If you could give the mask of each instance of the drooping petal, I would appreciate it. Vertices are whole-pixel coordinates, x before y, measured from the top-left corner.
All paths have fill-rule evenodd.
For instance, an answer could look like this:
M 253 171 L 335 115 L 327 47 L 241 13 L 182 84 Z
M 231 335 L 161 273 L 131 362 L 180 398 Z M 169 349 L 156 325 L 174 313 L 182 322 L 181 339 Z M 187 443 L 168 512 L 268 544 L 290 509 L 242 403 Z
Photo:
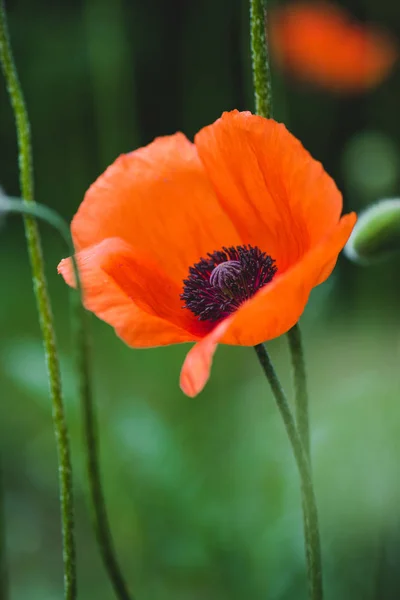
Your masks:
M 235 313 L 224 321 L 191 349 L 186 358 L 181 372 L 181 387 L 186 394 L 194 396 L 202 390 L 208 379 L 214 353 L 218 343 L 251 346 L 267 341 L 285 333 L 298 321 L 305 307 L 312 288 L 321 283 L 327 278 L 334 267 L 339 253 L 348 239 L 356 221 L 355 213 L 343 217 L 332 233 L 323 241 L 307 253 L 301 261 L 281 275 L 277 275 L 275 279 L 246 303 Z
M 157 139 L 147 146 L 120 157 L 105 171 L 89 189 L 72 223 L 72 232 L 76 248 L 80 250 L 99 243 L 106 238 L 118 237 L 126 241 L 139 253 L 145 253 L 174 281 L 181 286 L 183 279 L 187 276 L 189 267 L 207 253 L 218 249 L 223 245 L 236 245 L 241 242 L 235 228 L 221 208 L 197 154 L 196 148 L 182 133 Z
M 180 387 L 185 394 L 190 397 L 195 397 L 204 387 L 209 379 L 213 356 L 217 348 L 217 345 L 229 326 L 229 318 L 219 324 L 216 328 L 193 347 L 188 353 L 186 357 L 181 371 L 180 382 Z
M 226 113 L 213 124 L 203 129 L 196 135 L 195 142 L 201 159 L 213 184 L 222 207 L 235 225 L 245 243 L 255 244 L 275 259 L 281 272 L 297 261 L 306 252 L 326 236 L 337 224 L 342 208 L 342 197 L 335 184 L 319 163 L 312 158 L 297 139 L 288 132 L 284 125 L 247 113 L 234 112 Z
M 168 319 L 168 313 L 160 311 L 157 315 L 145 293 L 141 294 L 136 290 L 135 298 L 130 296 L 104 269 L 103 264 L 110 270 L 113 263 L 115 272 L 119 253 L 127 252 L 126 243 L 117 239 L 107 239 L 94 246 L 85 249 L 77 254 L 78 265 L 83 286 L 85 307 L 114 328 L 117 334 L 129 345 L 133 347 L 152 347 L 197 340 L 199 337 Z M 74 286 L 75 282 L 72 266 L 71 259 L 63 259 L 57 268 L 69 285 Z M 145 285 L 143 273 L 138 280 L 138 288 Z M 119 284 L 123 278 L 120 273 Z

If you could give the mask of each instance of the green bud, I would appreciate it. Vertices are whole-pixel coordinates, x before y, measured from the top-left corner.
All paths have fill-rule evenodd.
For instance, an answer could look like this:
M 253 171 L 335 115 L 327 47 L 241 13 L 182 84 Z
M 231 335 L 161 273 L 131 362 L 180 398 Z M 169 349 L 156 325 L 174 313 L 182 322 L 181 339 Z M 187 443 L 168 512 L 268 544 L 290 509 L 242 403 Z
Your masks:
M 355 262 L 366 265 L 383 259 L 394 253 L 400 252 L 400 198 L 395 198 L 391 199 L 384 199 L 371 206 L 359 215 L 357 223 L 345 248 L 345 253 L 347 257 Z

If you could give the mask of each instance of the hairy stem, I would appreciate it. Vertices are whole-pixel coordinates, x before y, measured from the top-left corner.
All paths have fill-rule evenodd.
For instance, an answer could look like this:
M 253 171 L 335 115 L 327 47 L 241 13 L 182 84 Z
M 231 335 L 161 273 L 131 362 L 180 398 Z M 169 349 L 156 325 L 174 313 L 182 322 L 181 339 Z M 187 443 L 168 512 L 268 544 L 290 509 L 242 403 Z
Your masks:
M 251 48 L 254 90 L 255 100 L 255 113 L 266 118 L 271 118 L 272 114 L 272 101 L 271 78 L 266 29 L 267 31 L 267 17 L 266 4 L 265 0 L 250 0 L 250 28 Z
M 266 118 L 272 118 L 272 91 L 267 38 L 267 19 L 266 0 L 250 0 L 250 17 L 253 78 L 256 113 Z M 308 400 L 306 388 L 306 380 L 304 359 L 302 351 L 300 332 L 297 325 L 297 329 L 293 328 L 292 333 L 289 332 L 289 339 L 292 356 L 292 362 L 294 367 L 296 396 L 295 405 L 297 425 L 299 429 L 300 438 L 310 463 L 309 425 L 308 414 Z M 312 572 L 310 549 L 311 545 L 311 533 L 306 500 L 303 495 L 302 502 L 305 543 L 308 572 Z
M 7 600 L 9 596 L 8 576 L 6 544 L 6 522 L 4 500 L 4 494 L 5 492 L 4 487 L 2 465 L 0 461 L 0 600 Z
M 135 600 L 129 593 L 117 560 L 112 539 L 102 487 L 98 457 L 98 444 L 96 422 L 91 385 L 89 362 L 90 351 L 86 326 L 86 314 L 83 307 L 82 288 L 72 239 L 67 223 L 54 211 L 47 207 L 36 203 L 26 204 L 15 198 L 0 196 L 0 215 L 2 211 L 19 214 L 31 215 L 46 222 L 57 230 L 66 243 L 71 256 L 77 290 L 71 289 L 72 321 L 77 351 L 76 365 L 79 383 L 79 395 L 83 414 L 88 476 L 93 512 L 94 527 L 102 559 L 116 595 L 121 600 Z
M 309 462 L 311 463 L 310 441 L 309 422 L 309 405 L 307 389 L 307 383 L 305 363 L 301 332 L 299 324 L 297 324 L 289 330 L 288 335 L 289 346 L 290 350 L 293 370 L 295 393 L 295 413 L 298 430 L 304 448 L 307 454 Z
M 81 378 L 81 387 L 80 392 L 82 403 L 87 456 L 87 467 L 93 511 L 94 528 L 102 559 L 116 595 L 121 600 L 135 600 L 129 592 L 117 559 L 112 538 L 102 486 L 98 456 L 98 445 L 97 426 L 90 386 L 90 377 Z M 87 338 L 85 331 L 85 321 L 84 317 L 81 321 L 80 335 L 81 339 L 79 344 L 82 350 L 79 354 L 79 371 L 89 374 Z
M 263 343 L 254 347 L 260 363 L 270 385 L 288 435 L 296 462 L 300 478 L 303 502 L 308 528 L 306 539 L 308 559 L 307 563 L 310 600 L 322 600 L 323 596 L 322 566 L 320 540 L 318 514 L 315 496 L 309 462 L 293 417 L 287 398 L 278 378 L 267 351 Z
M 311 470 L 311 455 L 309 425 L 309 415 L 306 371 L 300 326 L 297 324 L 287 333 L 292 363 L 295 393 L 295 414 L 296 422 L 300 438 L 308 458 L 309 464 Z M 311 560 L 309 549 L 310 544 L 308 540 L 309 534 L 309 526 L 305 502 L 303 497 L 302 502 L 304 531 L 305 533 L 305 543 L 307 562 Z
M 47 287 L 39 232 L 34 219 L 29 216 L 24 216 L 24 224 L 33 279 L 33 285 L 39 316 L 40 325 L 44 344 L 52 405 L 53 420 L 58 453 L 62 532 L 63 540 L 64 582 L 64 596 L 66 600 L 74 600 L 76 596 L 76 576 L 72 474 L 68 433 L 63 403 L 61 384 L 59 359 L 56 343 L 53 318 Z M 19 154 L 19 172 L 21 192 L 24 202 L 28 204 L 34 202 L 34 191 L 30 127 L 26 107 L 13 58 L 8 31 L 4 1 L 0 2 L 0 59 L 16 123 Z

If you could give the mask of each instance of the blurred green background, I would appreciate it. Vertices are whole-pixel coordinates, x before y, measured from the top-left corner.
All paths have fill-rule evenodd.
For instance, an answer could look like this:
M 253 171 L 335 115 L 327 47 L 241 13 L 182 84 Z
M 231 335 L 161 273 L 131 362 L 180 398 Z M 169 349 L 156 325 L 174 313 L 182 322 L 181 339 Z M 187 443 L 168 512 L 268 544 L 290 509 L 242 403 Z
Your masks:
M 116 546 L 124 571 L 139 600 L 279 600 L 307 598 L 298 480 L 285 432 L 252 349 L 220 347 L 209 384 L 197 399 L 185 398 L 178 388 L 179 372 L 187 346 L 138 351 L 126 348 L 109 327 L 92 317 L 94 379 L 101 437 L 101 459 L 107 503 Z M 248 8 L 246 0 L 146 0 L 92 0 L 80 1 L 10 0 L 7 4 L 14 50 L 32 122 L 37 200 L 53 207 L 70 221 L 90 183 L 121 153 L 147 143 L 156 136 L 181 130 L 190 136 L 228 109 L 253 109 L 248 36 Z M 367 269 L 356 267 L 341 257 L 332 278 L 314 291 L 302 321 L 307 354 L 311 397 L 313 458 L 323 538 L 327 599 L 392 600 L 400 598 L 400 310 L 399 258 Z M 9 570 L 12 600 L 54 600 L 62 597 L 62 571 L 56 455 L 43 354 L 21 221 L 14 217 L 0 223 L 0 451 L 3 461 Z M 398 67 L 380 87 L 364 95 L 341 99 L 289 80 L 274 71 L 275 118 L 284 121 L 335 178 L 344 193 L 346 209 L 358 210 L 377 198 L 400 195 L 400 76 Z M 104 600 L 114 598 L 95 547 L 88 509 L 80 414 L 74 378 L 67 289 L 55 268 L 67 251 L 54 233 L 42 225 L 47 270 L 62 357 L 63 377 L 73 452 L 78 544 L 79 598 Z M 9 194 L 18 195 L 17 156 L 14 124 L 4 85 L 0 85 L 0 183 Z M 379 22 L 400 39 L 400 9 L 397 0 L 349 0 L 342 2 L 358 19 Z M 287 389 L 291 392 L 288 346 L 284 338 L 268 344 Z

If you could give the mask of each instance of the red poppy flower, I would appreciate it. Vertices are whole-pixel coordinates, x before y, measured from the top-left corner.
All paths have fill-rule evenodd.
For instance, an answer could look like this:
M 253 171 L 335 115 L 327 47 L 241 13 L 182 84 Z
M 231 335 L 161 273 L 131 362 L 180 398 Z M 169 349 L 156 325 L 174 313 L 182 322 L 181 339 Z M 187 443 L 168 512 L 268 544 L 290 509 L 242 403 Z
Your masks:
M 329 276 L 356 220 L 354 213 L 341 218 L 342 198 L 333 181 L 283 125 L 248 113 L 232 111 L 198 133 L 193 144 L 181 133 L 157 139 L 146 147 L 119 157 L 89 189 L 72 223 L 72 233 L 83 283 L 86 307 L 115 328 L 116 333 L 131 347 L 146 347 L 185 342 L 197 342 L 187 355 L 181 374 L 181 387 L 186 394 L 194 396 L 203 388 L 208 378 L 213 355 L 218 343 L 251 346 L 282 335 L 297 322 L 305 307 L 311 289 Z M 70 285 L 74 284 L 70 258 L 59 264 L 59 271 Z
M 272 55 L 279 65 L 298 77 L 330 90 L 341 92 L 353 92 L 362 91 L 377 85 L 387 76 L 397 57 L 397 48 L 390 36 L 386 35 L 374 28 L 354 22 L 344 9 L 327 3 L 297 2 L 272 10 L 269 22 L 269 35 Z

